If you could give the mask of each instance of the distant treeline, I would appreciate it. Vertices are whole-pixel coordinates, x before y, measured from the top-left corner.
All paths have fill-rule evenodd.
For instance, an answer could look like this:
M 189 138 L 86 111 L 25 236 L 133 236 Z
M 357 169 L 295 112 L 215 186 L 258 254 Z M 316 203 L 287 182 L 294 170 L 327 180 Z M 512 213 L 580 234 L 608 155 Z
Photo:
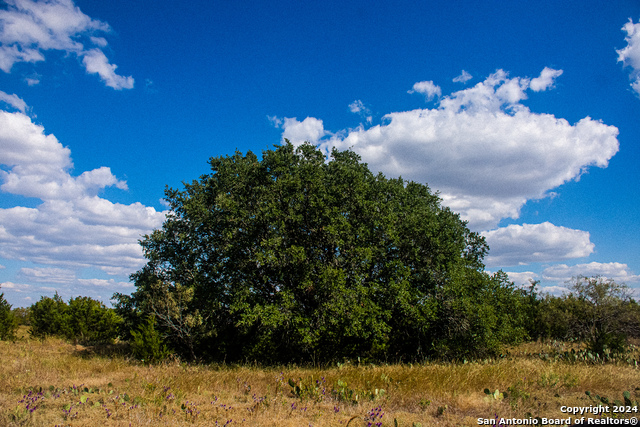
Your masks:
M 65 303 L 58 297 L 40 299 L 22 318 L 30 322 L 33 336 L 57 335 L 84 342 L 118 339 L 130 342 L 134 355 L 148 362 L 161 359 L 171 352 L 188 359 L 265 363 L 328 363 L 350 359 L 396 362 L 432 359 L 467 360 L 498 355 L 506 345 L 547 338 L 585 342 L 594 353 L 619 353 L 630 339 L 639 337 L 640 310 L 624 285 L 598 277 L 576 277 L 569 286 L 571 292 L 561 297 L 538 295 L 536 283 L 525 289 L 514 286 L 503 272 L 488 274 L 482 261 L 489 249 L 483 237 L 473 231 L 425 185 L 373 174 L 354 152 L 332 150 L 330 162 L 321 151 L 306 143 L 296 148 L 288 143 L 262 153 L 261 159 L 251 152 L 209 159 L 211 171 L 179 190 L 169 188 L 164 192 L 171 209 L 163 226 L 140 241 L 148 264 L 130 277 L 137 288 L 131 295 L 114 294 L 115 309 L 108 309 L 98 302 L 82 296 Z M 10 332 L 13 320 L 2 320 Z M 15 319 L 15 315 L 3 314 L 3 319 Z

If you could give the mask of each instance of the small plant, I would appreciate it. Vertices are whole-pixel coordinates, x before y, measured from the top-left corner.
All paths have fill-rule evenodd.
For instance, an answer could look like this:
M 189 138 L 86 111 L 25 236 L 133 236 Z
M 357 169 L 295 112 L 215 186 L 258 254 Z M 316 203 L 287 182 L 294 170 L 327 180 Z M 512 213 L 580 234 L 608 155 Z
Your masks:
M 602 405 L 603 404 L 608 406 L 613 417 L 620 416 L 620 413 L 614 411 L 614 407 L 618 407 L 618 408 L 623 406 L 632 408 L 631 411 L 638 412 L 638 400 L 632 400 L 631 394 L 628 390 L 623 392 L 623 401 L 616 399 L 614 400 L 604 396 L 595 395 L 589 391 L 585 391 L 585 394 L 593 401 L 598 405 Z
M 521 402 L 527 401 L 530 397 L 530 393 L 524 390 L 524 383 L 520 380 L 508 388 L 508 394 L 509 402 L 513 409 L 517 408 Z
M 320 403 L 326 396 L 326 381 L 324 377 L 318 380 L 314 380 L 312 376 L 311 379 L 306 381 L 301 378 L 296 382 L 292 379 L 288 379 L 288 383 L 291 388 L 291 394 L 295 397 L 299 398 L 303 400 L 309 399 Z
M 364 418 L 365 425 L 368 427 L 374 427 L 372 426 L 381 427 L 382 425 L 382 419 L 384 415 L 381 406 L 377 406 L 369 411 Z
M 267 396 L 258 396 L 254 393 L 252 397 L 254 403 L 251 407 L 247 408 L 247 411 L 251 414 L 255 414 L 261 407 L 268 408 L 269 406 L 269 402 Z
M 423 412 L 424 411 L 431 405 L 431 400 L 429 400 L 425 398 L 421 398 L 421 399 L 418 403 L 418 404 Z
M 494 400 L 503 400 L 504 398 L 508 397 L 507 393 L 502 393 L 497 389 L 493 392 L 489 391 L 491 390 L 485 387 L 484 392 L 487 396 L 485 396 L 485 400 L 487 401 Z
M 31 390 L 26 394 L 23 397 L 18 403 L 25 403 L 25 411 L 30 414 L 34 412 L 39 406 L 43 404 L 45 400 L 45 396 L 41 389 L 37 392 Z
M 444 406 L 439 406 L 437 409 L 437 416 L 441 416 L 445 414 L 445 413 L 448 409 L 448 405 L 445 404 Z
M 543 373 L 538 381 L 538 385 L 541 387 L 547 387 L 552 388 L 556 386 L 559 382 L 560 378 L 557 374 L 553 373 L 548 373 L 550 374 Z
M 338 380 L 337 385 L 338 386 L 331 391 L 332 396 L 337 400 L 357 404 L 363 400 L 368 400 L 375 401 L 383 397 L 387 392 L 383 389 L 379 389 L 377 388 L 369 390 L 354 389 L 349 387 L 347 383 L 342 380 Z
M 186 401 L 186 402 L 181 405 L 181 409 L 184 413 L 185 417 L 185 420 L 194 422 L 198 417 L 200 414 L 200 410 L 198 410 L 197 405 L 193 402 Z

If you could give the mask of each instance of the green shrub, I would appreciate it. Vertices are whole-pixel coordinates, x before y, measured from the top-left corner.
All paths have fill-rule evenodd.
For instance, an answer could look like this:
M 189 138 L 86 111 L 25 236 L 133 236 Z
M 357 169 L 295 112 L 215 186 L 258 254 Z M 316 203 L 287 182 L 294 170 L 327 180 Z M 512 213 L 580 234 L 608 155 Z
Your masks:
M 67 333 L 67 338 L 72 339 L 76 339 L 83 342 L 108 342 L 114 340 L 118 335 L 118 329 L 123 320 L 111 309 L 106 308 L 100 301 L 94 300 L 88 297 L 78 297 L 69 301 L 66 318 L 68 324 Z
M 119 326 L 123 320 L 111 309 L 107 308 L 99 301 L 86 297 L 79 297 L 70 299 L 67 305 L 57 293 L 53 298 L 44 297 L 30 307 L 31 334 L 35 337 L 42 338 L 49 336 L 57 336 L 85 343 L 104 342 L 109 342 L 117 337 Z
M 65 337 L 69 334 L 67 333 L 68 325 L 65 318 L 68 306 L 57 293 L 53 298 L 42 296 L 41 299 L 30 307 L 31 335 L 37 338 L 44 338 L 50 336 L 56 336 Z
M 155 328 L 155 317 L 151 315 L 147 317 L 147 321 L 139 326 L 137 331 L 131 331 L 132 338 L 131 345 L 131 352 L 134 357 L 148 363 L 155 363 L 163 360 L 168 356 L 169 352 L 166 347 L 159 332 Z
M 599 276 L 592 277 L 578 276 L 566 282 L 570 292 L 560 297 L 548 295 L 538 298 L 534 290 L 537 282 L 532 283 L 531 291 L 525 297 L 528 319 L 527 325 L 528 333 L 532 339 L 548 339 L 578 341 L 587 344 L 589 351 L 600 356 L 621 353 L 630 339 L 640 337 L 640 307 L 631 297 L 630 289 L 625 285 Z
M 11 305 L 4 299 L 4 295 L 2 292 L 0 295 L 0 340 L 14 340 L 16 337 L 15 333 L 18 327 L 18 322 L 16 318 L 13 314 L 11 310 Z

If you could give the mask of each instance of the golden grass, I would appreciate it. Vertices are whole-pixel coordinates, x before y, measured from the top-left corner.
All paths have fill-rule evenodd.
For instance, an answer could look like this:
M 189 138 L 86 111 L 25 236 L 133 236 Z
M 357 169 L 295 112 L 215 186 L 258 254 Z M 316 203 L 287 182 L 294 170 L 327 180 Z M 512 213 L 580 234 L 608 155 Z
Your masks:
M 345 365 L 323 368 L 308 368 L 292 366 L 277 368 L 261 368 L 253 366 L 191 365 L 175 361 L 156 366 L 146 366 L 111 351 L 91 355 L 91 350 L 56 339 L 32 340 L 26 336 L 15 342 L 0 342 L 0 425 L 67 426 L 223 425 L 272 426 L 367 426 L 373 410 L 378 407 L 385 414 L 372 422 L 394 427 L 394 418 L 400 426 L 476 426 L 478 418 L 537 416 L 552 418 L 568 418 L 560 409 L 561 405 L 588 406 L 593 404 L 585 394 L 585 390 L 620 399 L 625 389 L 635 393 L 640 384 L 640 371 L 626 364 L 589 365 L 582 363 L 573 364 L 542 360 L 534 354 L 550 349 L 550 345 L 534 343 L 512 349 L 510 357 L 486 362 L 459 364 L 433 363 L 418 365 Z M 494 399 L 483 392 L 485 388 L 511 393 L 507 399 Z M 288 382 L 290 378 L 302 385 L 301 396 L 294 396 Z M 358 394 L 358 404 L 344 400 L 350 389 Z M 342 390 L 338 382 L 346 385 L 342 396 L 330 392 Z M 29 399 L 34 400 L 35 410 L 26 410 Z

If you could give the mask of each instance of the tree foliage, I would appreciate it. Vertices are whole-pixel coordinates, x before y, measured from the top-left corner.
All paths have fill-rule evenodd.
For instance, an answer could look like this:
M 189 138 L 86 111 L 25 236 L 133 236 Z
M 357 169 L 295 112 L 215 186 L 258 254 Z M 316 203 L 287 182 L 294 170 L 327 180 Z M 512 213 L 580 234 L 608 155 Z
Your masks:
M 571 281 L 569 288 L 571 293 L 566 297 L 576 306 L 578 316 L 574 316 L 571 329 L 573 334 L 587 343 L 593 352 L 603 353 L 605 349 L 615 352 L 622 351 L 628 337 L 639 334 L 639 319 L 630 295 L 630 290 L 626 285 L 617 283 L 613 280 L 600 277 L 590 277 L 579 276 Z
M 68 332 L 68 325 L 65 317 L 67 309 L 67 305 L 62 299 L 56 291 L 53 298 L 44 296 L 30 307 L 31 328 L 30 332 L 32 336 L 39 338 L 44 338 L 48 336 L 67 336 Z
M 548 295 L 536 298 L 530 302 L 528 330 L 533 339 L 543 338 L 578 341 L 586 343 L 591 351 L 602 354 L 606 351 L 615 353 L 623 350 L 629 339 L 640 337 L 640 307 L 631 297 L 630 290 L 626 285 L 598 276 L 591 277 L 577 276 L 567 282 L 568 292 L 560 297 Z M 532 290 L 538 283 L 532 282 Z
M 522 319 L 512 310 L 521 298 L 503 274 L 490 276 L 483 271 L 482 259 L 488 249 L 483 238 L 469 230 L 459 216 L 440 204 L 440 198 L 425 185 L 373 174 L 353 151 L 333 151 L 328 162 L 322 152 L 307 144 L 295 148 L 289 143 L 264 152 L 261 160 L 252 153 L 210 158 L 211 172 L 185 185 L 183 190 L 167 189 L 164 196 L 172 208 L 163 226 L 141 241 L 148 264 L 131 276 L 137 288 L 131 297 L 115 294 L 119 312 L 139 322 L 151 313 L 156 319 L 158 328 L 173 348 L 190 357 L 198 356 L 222 359 L 271 361 L 332 360 L 354 356 L 401 360 L 431 356 L 468 357 L 496 352 L 501 344 L 524 338 Z
M 4 297 L 4 293 L 0 293 L 0 340 L 14 340 L 16 337 L 15 333 L 18 327 L 18 321 L 12 312 L 11 306 Z
M 49 336 L 58 336 L 86 343 L 111 341 L 117 337 L 120 324 L 122 320 L 113 310 L 106 307 L 99 301 L 86 297 L 79 297 L 70 299 L 67 305 L 57 293 L 53 298 L 43 297 L 30 307 L 31 334 L 35 337 L 42 338 Z
M 146 322 L 140 324 L 137 330 L 131 331 L 132 338 L 131 341 L 131 352 L 134 357 L 148 363 L 155 363 L 163 360 L 170 354 L 159 333 L 155 328 L 155 316 L 149 315 Z

